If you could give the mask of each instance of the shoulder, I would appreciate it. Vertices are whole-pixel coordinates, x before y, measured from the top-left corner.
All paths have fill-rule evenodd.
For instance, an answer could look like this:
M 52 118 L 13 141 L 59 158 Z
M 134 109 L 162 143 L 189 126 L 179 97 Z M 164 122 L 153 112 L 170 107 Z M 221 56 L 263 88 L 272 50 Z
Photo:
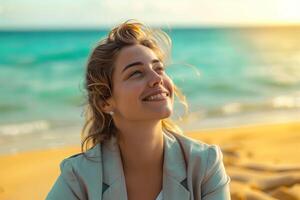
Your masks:
M 188 159 L 187 168 L 188 179 L 192 180 L 192 184 L 198 185 L 199 196 L 204 199 L 230 199 L 229 184 L 231 179 L 227 174 L 223 162 L 223 156 L 220 148 L 218 145 L 212 144 L 211 145 L 188 137 L 184 135 L 176 135 L 180 143 L 182 143 L 182 147 Z
M 219 146 L 215 144 L 208 144 L 200 140 L 197 140 L 193 138 L 189 137 L 185 135 L 178 134 L 174 134 L 181 144 L 185 151 L 187 151 L 191 154 L 195 155 L 196 156 L 203 155 L 208 155 L 212 157 L 217 156 L 221 156 L 221 151 Z
M 101 161 L 101 156 L 100 147 L 101 146 L 97 145 L 84 153 L 80 153 L 72 155 L 64 159 L 60 164 L 60 175 L 56 181 L 47 198 L 48 199 L 87 199 L 87 196 L 99 196 L 101 193 L 94 188 L 101 188 L 101 181 L 98 180 L 102 178 L 101 173 L 102 170 L 99 166 L 99 161 Z M 92 188 L 88 191 L 87 188 Z
M 80 153 L 74 154 L 62 160 L 60 164 L 60 169 L 62 173 L 68 173 L 66 174 L 75 173 L 83 169 L 88 165 L 92 165 L 90 164 L 95 163 L 101 162 L 101 155 L 100 144 L 95 145 L 95 146 L 83 153 Z
M 177 134 L 175 134 L 176 137 L 181 144 L 181 145 L 186 156 L 187 157 L 190 164 L 199 165 L 203 168 L 209 168 L 223 161 L 223 157 L 221 149 L 218 145 L 214 144 L 208 144 L 202 141 L 194 139 L 185 135 Z

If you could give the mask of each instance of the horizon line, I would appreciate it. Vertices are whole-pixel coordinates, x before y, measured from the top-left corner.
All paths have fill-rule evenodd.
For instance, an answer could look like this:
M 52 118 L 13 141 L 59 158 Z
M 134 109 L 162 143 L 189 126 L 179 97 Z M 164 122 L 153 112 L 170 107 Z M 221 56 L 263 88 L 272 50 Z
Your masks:
M 185 25 L 181 24 L 177 25 L 171 25 L 167 26 L 159 25 L 151 25 L 145 24 L 153 28 L 170 29 L 220 29 L 225 28 L 223 29 L 229 28 L 227 29 L 234 28 L 275 28 L 296 27 L 300 27 L 300 23 L 264 23 L 266 24 L 261 23 L 253 24 L 211 24 Z M 22 32 L 22 31 L 26 32 L 27 31 L 97 31 L 101 30 L 105 31 L 110 29 L 114 26 L 97 26 L 75 27 L 77 26 L 72 27 L 52 26 L 50 27 L 0 27 L 0 32 L 18 31 Z

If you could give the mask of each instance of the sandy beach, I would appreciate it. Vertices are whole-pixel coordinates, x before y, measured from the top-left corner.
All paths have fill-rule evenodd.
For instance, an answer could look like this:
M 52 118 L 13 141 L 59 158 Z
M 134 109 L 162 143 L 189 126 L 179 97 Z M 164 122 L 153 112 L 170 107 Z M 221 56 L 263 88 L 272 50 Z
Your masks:
M 211 144 L 219 144 L 224 154 L 224 162 L 226 166 L 226 170 L 231 178 L 231 192 L 233 200 L 270 200 L 274 199 L 293 200 L 300 199 L 300 123 L 289 123 L 280 124 L 271 124 L 246 126 L 235 128 L 231 128 L 203 130 L 186 133 L 186 135 L 198 140 Z M 33 200 L 44 199 L 59 174 L 59 164 L 62 159 L 76 153 L 80 152 L 80 145 L 47 150 L 33 151 L 29 151 L 16 154 L 0 156 L 0 199 L 5 200 Z
M 300 123 L 287 123 L 283 124 L 274 124 L 264 125 L 246 126 L 238 128 L 230 128 L 207 131 L 200 131 L 202 134 L 195 132 L 188 134 L 189 136 L 206 142 L 220 145 L 223 153 L 226 170 L 231 178 L 231 195 L 233 200 L 272 200 L 276 199 L 283 200 L 295 200 L 300 199 L 300 151 L 299 147 L 300 143 Z

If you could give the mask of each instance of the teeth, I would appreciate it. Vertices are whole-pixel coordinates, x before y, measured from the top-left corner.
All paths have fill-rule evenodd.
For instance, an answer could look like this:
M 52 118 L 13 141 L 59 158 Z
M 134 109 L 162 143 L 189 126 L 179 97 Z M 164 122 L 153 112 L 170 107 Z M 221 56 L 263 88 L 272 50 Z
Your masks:
M 153 95 L 145 99 L 146 100 L 161 100 L 168 96 L 166 93 L 161 93 L 159 94 Z

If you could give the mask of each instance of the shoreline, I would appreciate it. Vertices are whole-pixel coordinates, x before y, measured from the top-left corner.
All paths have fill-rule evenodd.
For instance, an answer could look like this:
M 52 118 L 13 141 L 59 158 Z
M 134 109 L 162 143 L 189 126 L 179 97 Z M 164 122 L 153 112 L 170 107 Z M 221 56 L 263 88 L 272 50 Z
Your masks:
M 33 150 L 42 150 L 48 148 L 56 148 L 68 145 L 80 145 L 80 133 L 83 125 L 83 121 L 58 121 L 36 120 L 34 121 L 24 122 L 20 122 L 17 124 L 13 124 L 6 126 L 0 123 L 0 155 L 13 154 Z M 233 129 L 247 127 L 258 126 L 270 124 L 287 123 L 296 123 L 300 122 L 300 109 L 298 110 L 288 111 L 284 110 L 265 113 L 265 112 L 257 113 L 259 112 L 244 114 L 246 113 L 227 116 L 222 116 L 211 118 L 201 118 L 201 114 L 191 112 L 186 121 L 179 122 L 175 121 L 182 129 L 186 133 L 196 131 L 211 131 L 221 129 Z M 26 128 L 30 130 L 32 132 L 26 132 Z M 21 132 L 25 130 L 25 132 Z

